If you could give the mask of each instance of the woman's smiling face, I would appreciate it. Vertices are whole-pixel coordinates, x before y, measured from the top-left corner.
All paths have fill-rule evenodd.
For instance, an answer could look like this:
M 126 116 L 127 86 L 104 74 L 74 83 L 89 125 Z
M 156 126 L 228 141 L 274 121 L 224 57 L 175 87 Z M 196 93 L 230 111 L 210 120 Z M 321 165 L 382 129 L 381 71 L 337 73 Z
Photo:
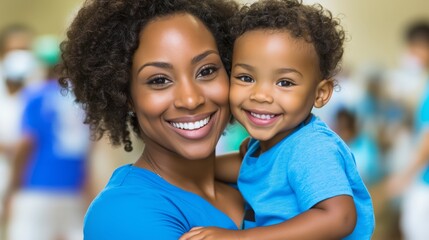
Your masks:
M 160 147 L 188 159 L 201 159 L 210 156 L 213 152 L 230 116 L 228 100 L 229 88 L 228 77 L 221 60 L 214 37 L 199 19 L 189 14 L 182 14 L 163 17 L 148 23 L 140 34 L 140 44 L 133 57 L 131 89 L 132 106 L 138 120 L 146 147 Z

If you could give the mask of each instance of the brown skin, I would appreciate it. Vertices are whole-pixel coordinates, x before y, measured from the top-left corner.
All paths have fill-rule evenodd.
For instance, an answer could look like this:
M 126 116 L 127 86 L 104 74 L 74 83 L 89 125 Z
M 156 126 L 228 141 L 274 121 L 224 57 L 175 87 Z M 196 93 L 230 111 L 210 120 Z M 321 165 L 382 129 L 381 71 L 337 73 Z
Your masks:
M 225 240 L 251 240 L 255 239 L 274 240 L 315 240 L 340 239 L 349 234 L 354 228 L 355 220 L 352 212 L 345 214 L 343 209 L 350 209 L 354 208 L 353 199 L 349 196 L 338 196 L 321 202 L 317 204 L 309 210 L 289 220 L 279 224 L 263 227 L 259 227 L 251 229 L 238 231 L 229 230 L 212 227 L 206 228 L 194 228 L 189 232 L 181 237 L 179 240 L 216 240 L 220 239 Z
M 318 57 L 312 44 L 302 39 L 293 38 L 288 32 L 253 30 L 245 33 L 235 41 L 232 68 L 230 94 L 230 106 L 235 118 L 244 126 L 252 137 L 260 140 L 261 152 L 266 151 L 291 133 L 308 115 L 313 107 L 322 108 L 330 99 L 333 89 L 333 81 L 321 79 Z M 340 239 L 350 234 L 356 225 L 356 210 L 352 196 L 341 195 L 327 199 L 316 204 L 312 208 L 289 220 L 279 224 L 239 231 L 235 231 L 216 228 L 196 228 L 184 235 L 180 240 L 219 239 L 236 239 L 243 240 L 262 239 L 266 240 L 295 239 Z M 271 120 L 255 119 L 249 115 L 249 111 L 259 114 L 274 116 Z
M 222 155 L 216 156 L 215 169 L 215 178 L 225 182 L 232 183 L 236 183 L 238 180 L 238 175 L 241 165 L 242 161 L 247 150 L 248 145 L 250 138 L 246 138 L 240 145 L 239 152 L 230 153 Z
M 214 173 L 215 147 L 227 123 L 230 116 L 228 100 L 228 77 L 223 65 L 213 36 L 200 20 L 188 14 L 178 14 L 153 20 L 145 26 L 140 35 L 140 44 L 134 55 L 132 68 L 131 97 L 130 104 L 137 117 L 145 145 L 144 152 L 134 165 L 153 171 L 172 184 L 183 189 L 194 193 L 204 198 L 230 217 L 240 227 L 244 209 L 243 199 L 238 191 L 225 184 L 214 180 Z M 179 129 L 178 125 L 192 122 L 205 125 L 196 130 Z
M 32 34 L 29 30 L 25 29 L 26 30 L 22 29 L 23 30 L 17 30 L 8 34 L 5 38 L 3 44 L 3 46 L 0 46 L 0 58 L 3 58 L 5 54 L 13 50 L 26 50 L 31 49 L 32 42 L 32 38 L 33 38 Z

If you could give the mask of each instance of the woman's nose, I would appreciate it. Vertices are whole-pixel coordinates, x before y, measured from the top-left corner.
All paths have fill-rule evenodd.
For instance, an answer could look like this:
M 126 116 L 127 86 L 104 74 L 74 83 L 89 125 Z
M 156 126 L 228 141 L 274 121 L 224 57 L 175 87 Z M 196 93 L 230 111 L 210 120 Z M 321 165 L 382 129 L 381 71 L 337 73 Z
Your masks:
M 188 81 L 180 83 L 175 93 L 176 94 L 176 98 L 174 103 L 176 108 L 183 108 L 191 110 L 195 109 L 199 106 L 205 103 L 205 98 L 201 89 L 195 81 Z

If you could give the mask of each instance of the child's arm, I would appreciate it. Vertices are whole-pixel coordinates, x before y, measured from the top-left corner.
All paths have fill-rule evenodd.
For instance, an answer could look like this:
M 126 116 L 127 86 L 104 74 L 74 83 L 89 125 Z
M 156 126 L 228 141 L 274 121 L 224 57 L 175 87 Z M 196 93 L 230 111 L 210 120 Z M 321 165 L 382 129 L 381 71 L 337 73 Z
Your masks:
M 356 225 L 357 217 L 356 211 L 352 197 L 344 195 L 340 195 L 320 202 L 307 211 L 285 222 L 276 225 L 236 231 L 210 227 L 208 228 L 195 228 L 181 237 L 180 240 L 196 240 L 201 239 L 210 240 L 214 239 L 233 240 L 251 240 L 255 239 L 274 240 L 282 240 L 286 239 L 291 240 L 295 239 L 299 240 L 336 239 L 340 239 L 350 234 Z
M 237 183 L 238 175 L 242 161 L 244 156 L 247 151 L 247 146 L 249 141 L 249 137 L 241 143 L 240 147 L 239 152 L 229 153 L 231 154 L 220 155 L 216 157 L 215 170 L 215 177 L 219 180 L 224 182 L 233 183 Z

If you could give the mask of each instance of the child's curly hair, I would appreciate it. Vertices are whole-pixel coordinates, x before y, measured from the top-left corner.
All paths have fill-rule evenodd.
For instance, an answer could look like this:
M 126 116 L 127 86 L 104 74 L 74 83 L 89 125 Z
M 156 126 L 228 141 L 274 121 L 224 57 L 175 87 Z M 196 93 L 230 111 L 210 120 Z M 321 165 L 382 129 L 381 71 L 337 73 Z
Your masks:
M 323 79 L 331 79 L 339 70 L 339 63 L 343 54 L 343 43 L 345 39 L 345 33 L 340 24 L 338 19 L 333 18 L 331 12 L 325 9 L 320 4 L 310 5 L 312 6 L 302 4 L 302 1 L 296 0 L 260 0 L 248 6 L 242 7 L 238 14 L 231 20 L 232 24 L 231 33 L 234 40 L 239 37 L 247 31 L 263 29 L 279 31 L 286 31 L 296 38 L 303 38 L 307 41 L 313 43 L 319 59 L 320 65 L 320 69 Z
M 229 33 L 228 21 L 238 10 L 238 4 L 230 0 L 109 0 L 87 0 L 77 15 L 67 32 L 67 39 L 61 43 L 62 62 L 59 68 L 61 73 L 60 82 L 64 90 L 72 90 L 76 97 L 76 102 L 81 104 L 86 112 L 85 124 L 89 124 L 94 138 L 99 139 L 106 133 L 114 146 L 124 144 L 125 151 L 132 151 L 129 127 L 139 136 L 140 130 L 136 117 L 129 117 L 130 88 L 132 57 L 139 44 L 139 35 L 141 31 L 150 21 L 163 16 L 181 13 L 188 13 L 200 19 L 214 36 L 225 67 L 229 74 L 230 59 L 232 44 Z

